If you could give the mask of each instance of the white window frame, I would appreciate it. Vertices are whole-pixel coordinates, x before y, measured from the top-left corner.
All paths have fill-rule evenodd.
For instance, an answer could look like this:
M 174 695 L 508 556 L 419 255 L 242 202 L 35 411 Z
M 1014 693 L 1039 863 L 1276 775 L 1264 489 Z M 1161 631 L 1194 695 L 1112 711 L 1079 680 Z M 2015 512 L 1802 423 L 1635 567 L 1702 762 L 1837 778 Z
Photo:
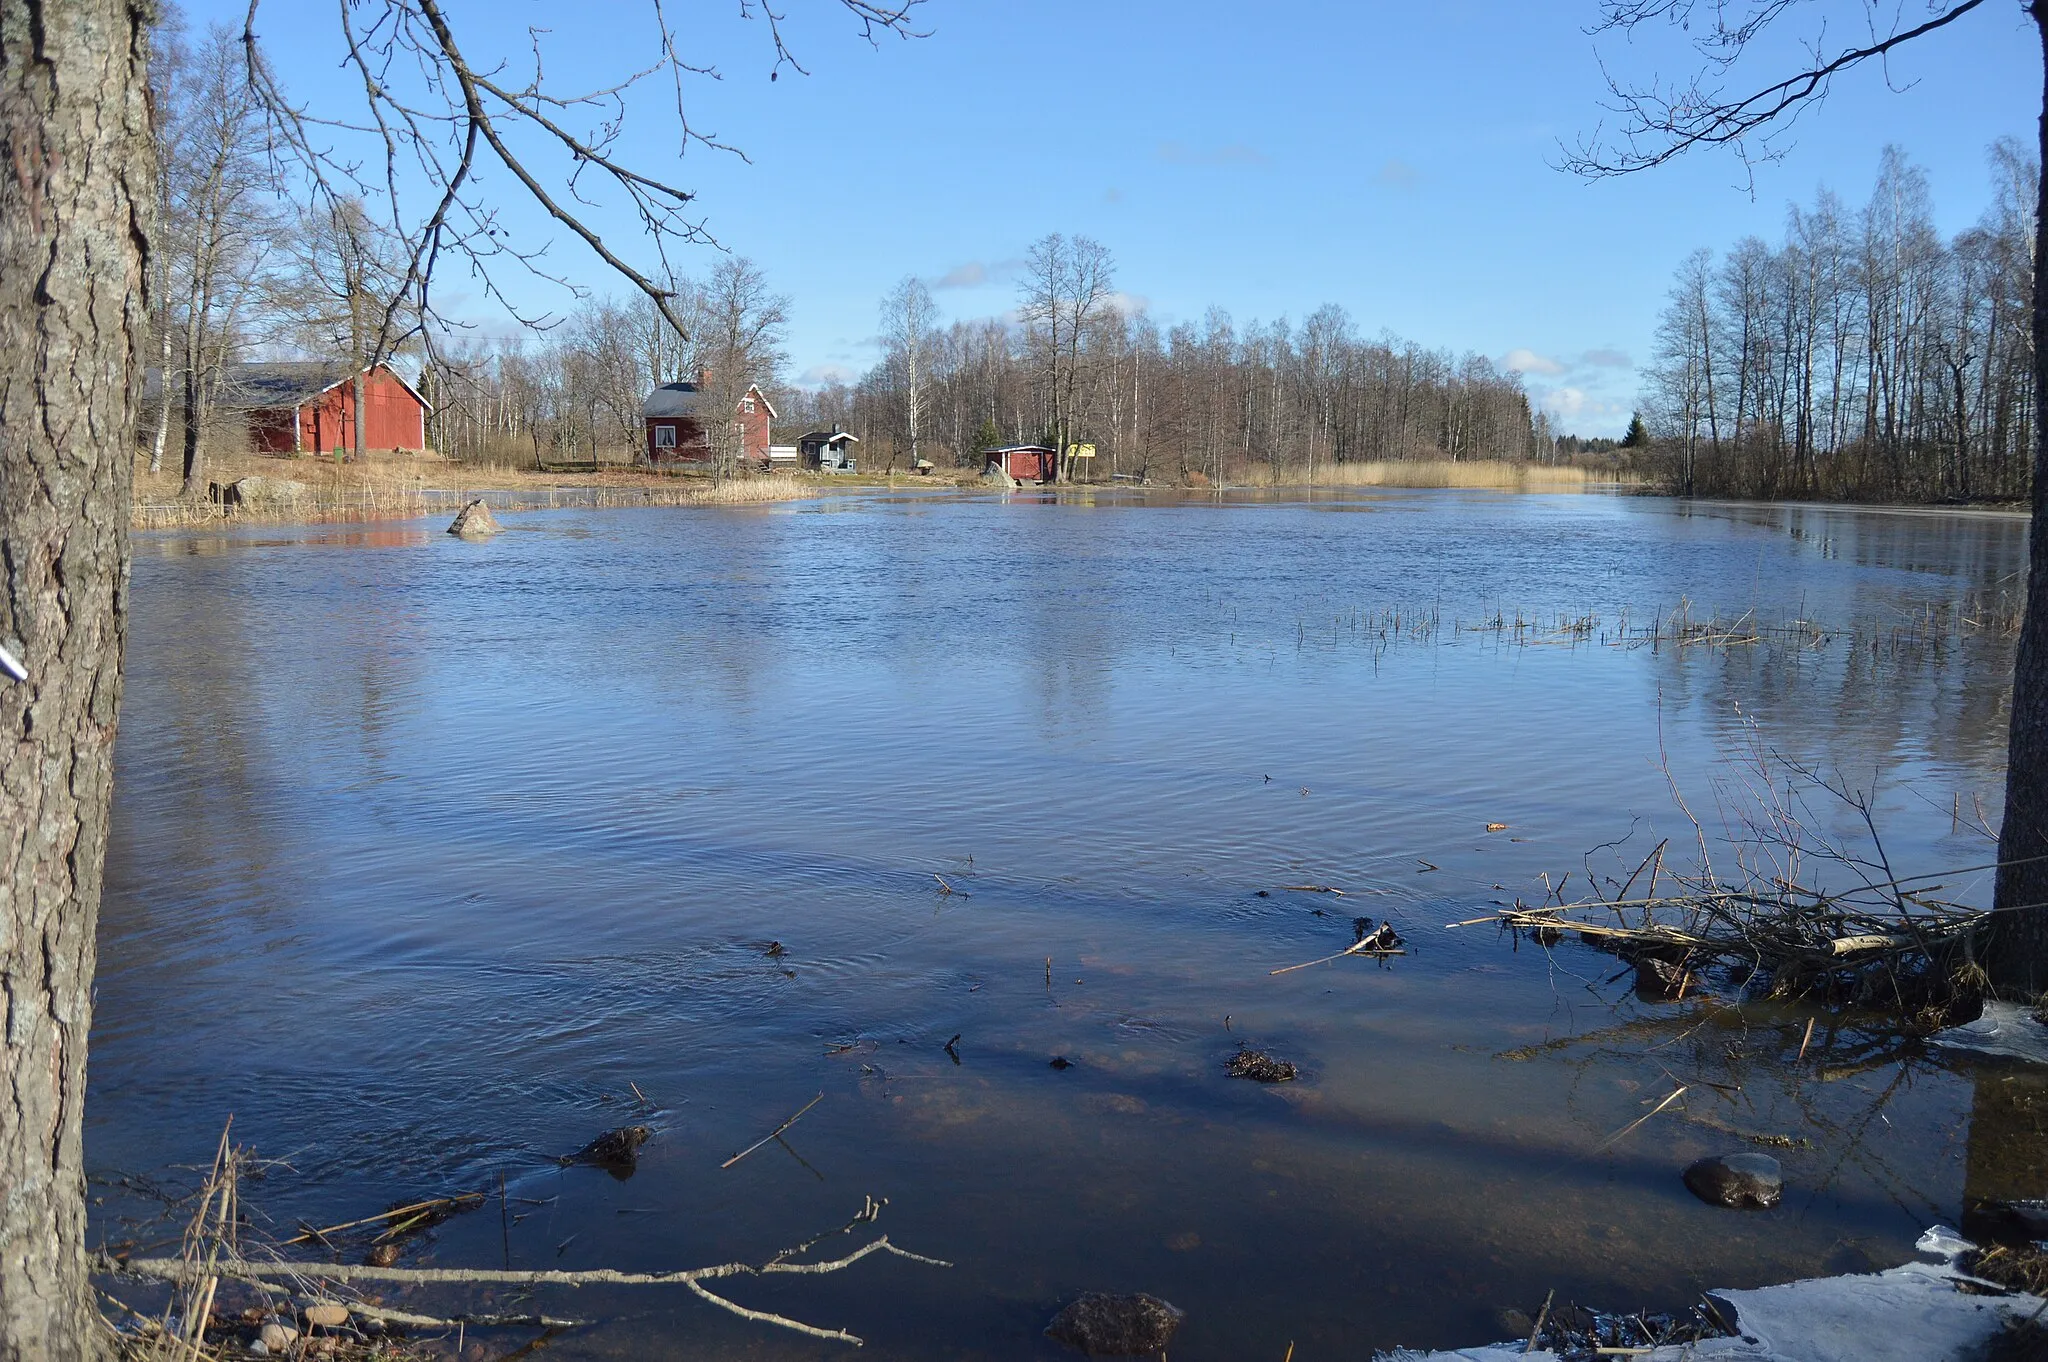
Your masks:
M 677 430 L 673 424 L 662 424 L 655 427 L 654 436 L 654 446 L 657 450 L 662 449 L 673 449 L 678 447 Z

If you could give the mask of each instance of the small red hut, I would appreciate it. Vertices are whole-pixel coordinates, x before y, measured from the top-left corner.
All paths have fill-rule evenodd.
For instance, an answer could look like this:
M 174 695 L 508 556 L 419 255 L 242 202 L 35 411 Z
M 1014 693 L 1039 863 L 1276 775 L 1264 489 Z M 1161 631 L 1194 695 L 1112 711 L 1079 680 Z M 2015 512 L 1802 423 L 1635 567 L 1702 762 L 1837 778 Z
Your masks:
M 245 412 L 253 446 L 258 452 L 323 454 L 356 448 L 356 406 L 354 372 L 349 366 L 320 362 L 272 362 L 228 365 L 213 404 L 218 409 Z M 425 419 L 432 407 L 408 381 L 381 362 L 363 371 L 363 449 L 423 452 L 427 447 Z
M 1053 447 L 1039 444 L 1022 444 L 1002 447 L 984 451 L 986 469 L 994 468 L 1021 482 L 1049 483 L 1056 481 L 1058 465 L 1057 452 Z

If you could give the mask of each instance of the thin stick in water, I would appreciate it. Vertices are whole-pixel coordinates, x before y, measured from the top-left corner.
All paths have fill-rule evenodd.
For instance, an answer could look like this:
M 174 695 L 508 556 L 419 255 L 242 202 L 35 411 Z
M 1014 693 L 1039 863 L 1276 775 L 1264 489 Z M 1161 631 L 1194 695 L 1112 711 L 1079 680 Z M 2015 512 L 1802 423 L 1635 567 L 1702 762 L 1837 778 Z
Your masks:
M 729 1168 L 760 1148 L 775 1140 L 798 1121 L 806 1113 L 822 1101 L 822 1091 L 818 1095 L 767 1136 L 738 1153 L 721 1165 L 721 1169 Z

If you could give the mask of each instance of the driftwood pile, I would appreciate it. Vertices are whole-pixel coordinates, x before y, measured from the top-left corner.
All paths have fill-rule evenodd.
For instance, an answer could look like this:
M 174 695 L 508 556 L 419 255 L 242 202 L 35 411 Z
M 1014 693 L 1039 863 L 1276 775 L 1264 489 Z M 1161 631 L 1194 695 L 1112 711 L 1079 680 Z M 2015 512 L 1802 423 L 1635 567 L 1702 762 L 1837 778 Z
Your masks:
M 1673 874 L 1661 865 L 1667 844 L 1661 843 L 1618 893 L 1565 900 L 1561 881 L 1553 901 L 1533 906 L 1519 900 L 1493 914 L 1452 925 L 1496 924 L 1547 947 L 1570 936 L 1616 956 L 1633 968 L 1639 995 L 1658 1000 L 1682 999 L 1724 982 L 1752 996 L 1808 1000 L 1833 1006 L 1883 1008 L 1929 1030 L 1958 1021 L 1986 995 L 1989 980 L 1973 956 L 1987 912 L 1941 899 L 1935 876 L 1904 878 L 1871 874 L 1863 861 L 1834 861 L 1852 872 L 1845 888 L 1818 889 L 1787 874 L 1749 873 L 1734 885 L 1714 879 L 1711 870 L 1695 875 Z M 1649 893 L 1627 896 L 1646 870 Z M 1671 883 L 1672 892 L 1656 893 L 1660 880 Z

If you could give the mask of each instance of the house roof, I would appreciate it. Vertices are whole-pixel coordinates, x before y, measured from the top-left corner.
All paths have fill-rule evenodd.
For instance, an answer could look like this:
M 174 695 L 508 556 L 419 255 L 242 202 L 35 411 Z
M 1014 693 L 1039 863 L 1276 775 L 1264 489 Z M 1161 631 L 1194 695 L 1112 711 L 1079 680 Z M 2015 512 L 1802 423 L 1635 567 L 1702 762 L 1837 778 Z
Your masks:
M 662 385 L 653 390 L 643 403 L 643 419 L 673 418 L 695 416 L 700 402 L 707 394 L 697 382 L 679 381 Z M 744 395 L 753 395 L 766 407 L 771 420 L 779 415 L 765 394 L 755 385 L 750 385 Z
M 850 432 L 836 431 L 812 431 L 800 437 L 800 443 L 811 442 L 834 443 L 859 442 L 859 438 Z
M 1057 452 L 1050 446 L 1039 444 L 1013 444 L 986 449 L 981 451 L 986 455 L 1026 452 L 1035 452 L 1052 453 Z
M 355 371 L 347 364 L 328 361 L 272 361 L 225 364 L 212 400 L 215 407 L 233 410 L 263 410 L 298 407 L 351 380 Z M 145 372 L 144 402 L 162 400 L 165 379 L 161 369 L 153 367 Z M 433 408 L 413 384 L 387 364 L 378 364 L 370 368 L 384 370 L 429 411 Z
M 695 415 L 701 394 L 697 384 L 690 382 L 675 382 L 656 387 L 643 403 L 643 418 L 669 418 Z

